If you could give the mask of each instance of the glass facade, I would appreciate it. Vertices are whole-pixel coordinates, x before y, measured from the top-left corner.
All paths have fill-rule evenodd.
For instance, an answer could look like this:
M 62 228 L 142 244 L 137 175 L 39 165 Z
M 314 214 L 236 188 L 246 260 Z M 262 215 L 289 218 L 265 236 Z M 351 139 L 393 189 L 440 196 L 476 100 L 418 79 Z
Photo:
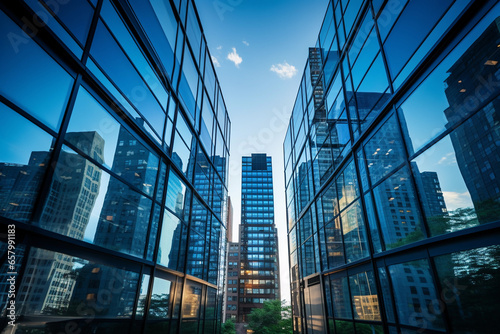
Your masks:
M 239 298 L 237 308 L 237 323 L 248 323 L 247 315 L 255 308 L 260 308 L 265 300 L 280 299 L 278 248 L 278 240 L 274 217 L 274 202 L 272 176 L 272 158 L 264 154 L 253 154 L 249 156 L 242 156 L 241 216 L 239 254 L 234 253 L 233 256 L 239 255 Z
M 315 47 L 311 47 L 283 146 L 284 153 L 291 285 L 294 331 L 301 333 L 496 333 L 495 309 L 499 306 L 498 294 L 492 290 L 500 277 L 500 5 L 496 1 L 331 0 L 329 4 Z
M 221 325 L 225 276 L 227 176 L 231 124 L 193 1 L 86 0 L 70 1 L 27 0 L 0 3 L 0 69 L 2 73 L 0 84 L 0 221 L 3 231 L 15 226 L 15 264 L 11 267 L 11 244 L 6 232 L 0 233 L 1 282 L 0 287 L 0 333 L 13 331 L 7 322 L 8 307 L 14 300 L 16 309 L 15 333 L 116 333 L 218 333 Z M 7 279 L 15 271 L 15 297 Z

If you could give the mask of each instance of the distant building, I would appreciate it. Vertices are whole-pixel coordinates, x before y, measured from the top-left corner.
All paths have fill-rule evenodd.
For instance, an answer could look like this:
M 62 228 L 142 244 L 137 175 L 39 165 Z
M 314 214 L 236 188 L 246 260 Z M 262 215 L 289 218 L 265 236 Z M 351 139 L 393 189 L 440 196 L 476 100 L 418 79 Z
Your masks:
M 239 256 L 240 260 L 239 290 L 237 310 L 238 314 L 237 323 L 248 323 L 248 314 L 255 308 L 262 307 L 263 302 L 267 300 L 280 299 L 278 249 L 278 239 L 274 216 L 274 203 L 272 173 L 272 163 L 271 158 L 265 154 L 254 154 L 242 157 L 242 184 L 241 203 L 240 248 Z

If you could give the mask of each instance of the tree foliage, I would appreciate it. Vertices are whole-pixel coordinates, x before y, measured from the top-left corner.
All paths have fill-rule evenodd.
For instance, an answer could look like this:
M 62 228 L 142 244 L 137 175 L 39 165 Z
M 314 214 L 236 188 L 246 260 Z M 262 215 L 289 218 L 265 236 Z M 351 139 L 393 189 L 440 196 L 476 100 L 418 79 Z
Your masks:
M 236 334 L 235 325 L 232 319 L 228 319 L 222 326 L 222 330 L 221 333 L 224 334 Z
M 253 309 L 249 316 L 249 328 L 256 334 L 288 334 L 293 333 L 291 314 L 291 307 L 284 305 L 285 301 L 274 300 L 264 301 L 262 308 L 257 308 Z

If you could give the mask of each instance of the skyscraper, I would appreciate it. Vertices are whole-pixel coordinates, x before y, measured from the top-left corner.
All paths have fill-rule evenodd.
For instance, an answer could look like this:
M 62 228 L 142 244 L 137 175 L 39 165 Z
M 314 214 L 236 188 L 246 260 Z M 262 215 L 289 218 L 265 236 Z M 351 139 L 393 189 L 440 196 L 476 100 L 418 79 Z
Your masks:
M 2 77 L 0 84 L 0 240 L 0 332 L 11 332 L 6 319 L 10 285 L 6 280 L 8 272 L 16 271 L 16 332 L 66 333 L 73 330 L 91 333 L 217 333 L 220 329 L 225 281 L 227 176 L 231 124 L 194 1 L 83 0 L 46 3 L 42 1 L 4 2 L 0 4 L 0 66 Z M 11 269 L 7 260 L 7 226 L 15 225 L 15 266 Z
M 500 279 L 500 222 L 498 168 L 498 148 L 500 123 L 498 117 L 500 49 L 499 38 L 500 6 L 497 1 L 357 1 L 331 0 L 328 5 L 315 47 L 311 48 L 294 106 L 284 144 L 284 151 L 292 307 L 295 333 L 359 333 L 468 332 L 495 333 L 495 315 L 500 302 L 493 295 Z
M 249 156 L 242 156 L 241 218 L 239 250 L 240 267 L 238 304 L 237 308 L 238 314 L 238 322 L 243 323 L 248 321 L 247 317 L 253 308 L 261 307 L 264 300 L 280 299 L 279 278 L 278 245 L 277 231 L 274 218 L 274 206 L 272 172 L 272 158 L 264 154 L 253 154 Z

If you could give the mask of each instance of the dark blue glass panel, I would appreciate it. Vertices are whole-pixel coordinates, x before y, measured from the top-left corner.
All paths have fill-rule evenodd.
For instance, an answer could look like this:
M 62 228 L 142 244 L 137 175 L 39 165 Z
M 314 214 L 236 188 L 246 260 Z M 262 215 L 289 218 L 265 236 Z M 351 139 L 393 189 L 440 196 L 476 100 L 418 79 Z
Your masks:
M 55 1 L 42 0 L 51 10 L 68 28 L 83 46 L 85 45 L 87 37 L 94 11 L 92 7 L 87 0 Z
M 391 116 L 364 146 L 365 156 L 372 185 L 381 179 L 404 161 L 405 151 L 403 146 L 398 124 L 394 116 Z
M 72 77 L 51 58 L 37 43 L 32 40 L 13 22 L 1 11 L 0 16 L 0 33 L 7 38 L 0 39 L 0 70 L 2 77 L 0 84 L 0 93 L 5 97 L 56 131 L 59 128 L 74 81 Z
M 385 244 L 386 249 L 390 249 L 421 240 L 426 237 L 417 199 L 417 195 L 411 181 L 408 169 L 404 167 L 387 179 L 374 189 L 375 206 L 377 210 L 382 234 Z
M 133 308 L 129 306 L 134 304 L 139 280 L 139 273 L 104 265 L 69 255 L 32 247 L 24 262 L 24 272 L 32 273 L 19 280 L 19 293 L 17 293 L 16 306 L 20 318 L 16 319 L 16 325 L 21 327 L 25 324 L 29 330 L 33 330 L 33 322 L 29 320 L 39 316 L 43 313 L 44 323 L 37 325 L 40 331 L 51 331 L 62 332 L 70 326 L 75 326 L 75 319 L 82 318 L 82 313 L 88 317 L 92 313 L 97 318 L 115 318 L 130 319 L 133 314 Z M 96 332 L 96 325 L 83 322 L 81 327 L 82 331 Z
M 430 267 L 427 260 L 424 259 L 405 263 L 389 266 L 389 270 L 392 282 L 394 297 L 399 320 L 401 324 L 412 326 L 422 331 L 427 329 L 443 331 L 444 327 L 443 317 L 440 306 L 440 300 L 434 284 Z
M 0 215 L 15 220 L 25 222 L 29 222 L 43 177 L 48 166 L 51 155 L 53 138 L 45 132 L 6 106 L 0 103 L 0 147 Z
M 448 8 L 453 1 L 451 0 L 442 0 L 437 2 L 433 0 L 422 0 L 420 1 L 410 1 L 399 18 L 384 44 L 389 68 L 393 78 L 397 75 L 403 66 L 425 38 Z
M 493 333 L 497 327 L 497 309 L 498 283 L 500 279 L 500 249 L 498 245 L 468 250 L 437 257 L 434 259 L 442 290 L 441 296 L 446 304 L 446 309 L 451 323 L 452 331 L 465 332 Z
M 182 232 L 185 228 L 179 219 L 167 210 L 164 210 L 164 214 L 163 218 L 157 262 L 166 267 L 174 270 L 178 270 L 179 253 L 181 244 L 187 242 L 182 238 L 186 235 Z

